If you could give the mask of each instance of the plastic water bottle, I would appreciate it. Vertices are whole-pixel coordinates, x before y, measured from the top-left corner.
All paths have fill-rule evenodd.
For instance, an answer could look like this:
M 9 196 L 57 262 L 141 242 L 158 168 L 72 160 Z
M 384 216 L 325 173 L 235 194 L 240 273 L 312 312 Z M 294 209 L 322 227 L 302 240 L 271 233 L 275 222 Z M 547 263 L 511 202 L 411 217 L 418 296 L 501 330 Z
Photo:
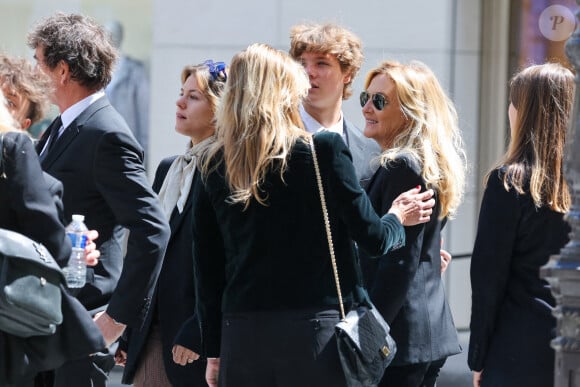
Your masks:
M 80 288 L 84 286 L 86 282 L 86 272 L 85 249 L 87 241 L 87 233 L 88 229 L 84 223 L 84 215 L 73 214 L 72 217 L 72 221 L 66 228 L 66 232 L 72 244 L 72 250 L 67 267 L 63 269 L 66 279 L 68 288 Z

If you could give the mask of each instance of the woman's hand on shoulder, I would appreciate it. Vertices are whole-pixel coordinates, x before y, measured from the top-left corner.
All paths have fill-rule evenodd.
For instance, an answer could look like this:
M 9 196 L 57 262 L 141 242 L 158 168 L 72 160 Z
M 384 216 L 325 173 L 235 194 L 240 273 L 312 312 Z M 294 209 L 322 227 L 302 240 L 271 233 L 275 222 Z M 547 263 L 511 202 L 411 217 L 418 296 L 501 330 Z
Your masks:
M 411 226 L 428 222 L 430 219 L 435 202 L 433 198 L 434 193 L 432 189 L 420 192 L 421 188 L 420 185 L 399 195 L 393 202 L 391 207 L 388 212 L 389 213 L 395 214 L 404 226 Z

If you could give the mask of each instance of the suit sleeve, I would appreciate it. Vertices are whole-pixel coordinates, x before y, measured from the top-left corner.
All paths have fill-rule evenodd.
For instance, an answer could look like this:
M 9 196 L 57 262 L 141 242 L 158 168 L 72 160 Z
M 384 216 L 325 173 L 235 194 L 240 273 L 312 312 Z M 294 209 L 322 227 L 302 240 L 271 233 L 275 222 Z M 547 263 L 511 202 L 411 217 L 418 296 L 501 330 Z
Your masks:
M 423 224 L 405 228 L 405 246 L 399 249 L 394 250 L 379 258 L 374 272 L 368 284 L 369 291 L 371 299 L 390 325 L 404 303 L 410 286 L 416 274 L 420 261 L 423 242 L 423 236 L 425 228 Z M 380 191 L 380 215 L 385 214 L 390 208 L 394 200 L 400 194 L 416 186 L 420 185 L 425 189 L 419 168 L 412 168 L 408 160 L 399 160 L 387 168 L 383 167 L 379 171 Z
M 147 308 L 159 273 L 170 233 L 169 226 L 156 194 L 151 189 L 144 170 L 140 149 L 127 133 L 111 132 L 102 136 L 98 144 L 94 168 L 97 187 L 115 215 L 117 222 L 129 230 L 126 254 L 120 278 L 109 302 L 107 311 L 115 320 L 131 325 L 137 322 L 142 312 Z
M 517 227 L 520 217 L 520 208 L 517 195 L 513 190 L 506 191 L 497 170 L 489 179 L 482 201 L 478 224 L 477 234 L 472 257 L 470 270 L 472 293 L 472 308 L 470 328 L 471 330 L 468 357 L 468 363 L 471 370 L 480 371 L 484 368 L 487 351 L 496 327 L 495 323 L 505 296 L 506 288 L 508 283 L 512 252 L 516 237 Z
M 60 220 L 54 198 L 50 192 L 32 143 L 28 137 L 23 135 L 6 135 L 4 142 L 5 149 L 4 170 L 8 180 L 8 187 L 9 203 L 14 212 L 17 229 L 13 230 L 21 233 L 38 242 L 42 243 L 54 257 L 58 264 L 62 267 L 67 264 L 71 249 L 70 241 L 66 236 L 64 226 Z M 62 185 L 53 178 L 53 186 L 62 190 Z
M 215 211 L 208 194 L 201 179 L 195 179 L 191 198 L 193 205 L 192 225 L 193 239 L 194 273 L 196 292 L 196 307 L 201 331 L 202 349 L 201 353 L 208 357 L 220 357 L 221 325 L 222 315 L 221 311 L 222 297 L 225 286 L 225 255 L 224 244 Z M 196 320 L 191 319 L 190 323 Z M 192 348 L 194 351 L 198 348 Z

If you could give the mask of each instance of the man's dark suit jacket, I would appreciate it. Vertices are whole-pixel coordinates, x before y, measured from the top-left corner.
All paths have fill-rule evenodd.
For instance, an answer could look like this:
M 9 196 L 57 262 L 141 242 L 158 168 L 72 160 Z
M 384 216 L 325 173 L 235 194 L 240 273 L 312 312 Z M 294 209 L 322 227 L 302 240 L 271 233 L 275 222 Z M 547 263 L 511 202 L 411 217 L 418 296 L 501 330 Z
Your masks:
M 149 186 L 143 166 L 143 152 L 123 119 L 109 103 L 106 97 L 102 97 L 89 106 L 67 127 L 41 162 L 43 169 L 61 181 L 65 190 L 63 199 L 65 218 L 70 220 L 73 214 L 83 214 L 89 229 L 96 229 L 99 233 L 97 247 L 102 253 L 97 267 L 87 269 L 87 284 L 77 296 L 87 309 L 98 309 L 108 304 L 107 311 L 117 321 L 133 326 L 139 326 L 148 309 L 154 285 L 158 275 L 169 236 L 169 228 L 156 195 Z M 129 230 L 126 256 L 123 260 L 124 227 Z M 37 151 L 42 150 L 50 134 L 48 130 L 37 145 Z
M 4 145 L 0 152 L 1 161 L 0 176 L 0 199 L 3 204 L 0 208 L 0 227 L 17 232 L 45 245 L 60 266 L 66 265 L 71 249 L 70 242 L 66 236 L 64 226 L 59 220 L 58 211 L 55 201 L 63 191 L 59 182 L 43 174 L 31 140 L 25 133 L 13 132 L 0 135 L 4 137 Z M 54 368 L 69 360 L 102 350 L 105 344 L 96 326 L 89 315 L 79 302 L 69 295 L 63 285 L 62 290 L 62 302 L 63 322 L 53 335 L 32 337 L 24 339 L 0 332 L 0 385 L 4 386 L 10 384 L 20 385 L 24 383 L 21 378 L 29 379 L 37 372 Z
M 378 259 L 370 259 L 363 254 L 362 263 L 364 273 L 371 299 L 391 327 L 391 333 L 397 344 L 397 353 L 390 366 L 413 364 L 438 360 L 461 351 L 451 312 L 446 299 L 440 271 L 441 267 L 440 249 L 441 233 L 445 221 L 438 218 L 441 207 L 437 204 L 428 223 L 405 228 L 406 246 L 393 251 Z M 394 199 L 401 193 L 419 185 L 425 190 L 424 182 L 421 176 L 421 168 L 413 156 L 402 156 L 386 167 L 381 167 L 372 178 L 367 188 L 367 192 L 375 210 L 380 215 L 385 214 L 389 209 Z
M 471 370 L 483 371 L 482 380 L 484 385 L 540 387 L 553 385 L 554 367 L 554 352 L 549 343 L 555 336 L 556 320 L 552 313 L 555 303 L 548 282 L 540 277 L 539 271 L 548 261 L 551 255 L 558 254 L 568 240 L 570 226 L 564 218 L 564 214 L 553 211 L 546 207 L 536 208 L 529 192 L 529 182 L 524 188 L 525 194 L 518 194 L 513 188 L 506 190 L 503 184 L 504 169 L 500 168 L 491 173 L 484 194 L 480 210 L 477 233 L 471 263 L 472 308 L 468 357 L 468 363 Z
M 174 363 L 172 357 L 172 348 L 175 343 L 190 349 L 198 347 L 201 339 L 197 320 L 194 316 L 192 323 L 185 328 L 184 323 L 195 314 L 195 292 L 193 270 L 193 256 L 191 227 L 192 221 L 192 208 L 190 195 L 181 213 L 175 208 L 170 218 L 171 234 L 153 298 L 152 305 L 147 314 L 143 326 L 129 329 L 128 354 L 123 377 L 123 384 L 131 384 L 142 358 L 152 324 L 157 324 L 162 338 L 163 356 L 166 374 L 173 386 L 207 386 L 205 379 L 205 361 L 201 359 L 185 366 Z M 162 160 L 156 172 L 153 188 L 155 192 L 159 192 L 169 169 L 176 156 Z M 196 171 L 192 184 L 201 176 Z

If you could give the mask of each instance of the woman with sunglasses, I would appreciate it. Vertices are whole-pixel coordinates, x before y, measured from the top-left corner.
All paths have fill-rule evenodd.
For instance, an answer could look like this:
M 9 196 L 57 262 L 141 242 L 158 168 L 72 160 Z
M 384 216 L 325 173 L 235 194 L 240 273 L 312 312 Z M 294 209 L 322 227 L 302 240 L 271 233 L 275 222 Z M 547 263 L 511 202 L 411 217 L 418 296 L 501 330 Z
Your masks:
M 366 190 L 374 208 L 379 215 L 384 214 L 395 198 L 409 186 L 420 186 L 424 189 L 434 189 L 436 202 L 431 220 L 427 223 L 405 228 L 406 246 L 373 261 L 363 255 L 362 264 L 371 298 L 391 327 L 391 333 L 397 344 L 397 354 L 385 373 L 379 387 L 394 386 L 419 387 L 434 386 L 439 372 L 447 357 L 461 351 L 451 312 L 446 300 L 441 274 L 441 232 L 448 218 L 455 214 L 462 199 L 464 189 L 465 161 L 457 115 L 454 107 L 431 70 L 424 64 L 416 61 L 406 64 L 386 60 L 367 74 L 360 100 L 365 121 L 364 135 L 373 139 L 381 146 L 380 167 L 371 180 Z
M 149 311 L 141 327 L 129 327 L 126 335 L 128 342 L 122 341 L 116 356 L 117 363 L 125 366 L 123 382 L 137 387 L 150 386 L 160 387 L 205 386 L 205 361 L 193 361 L 199 358 L 192 350 L 199 342 L 199 327 L 195 313 L 195 295 L 191 241 L 192 203 L 189 193 L 194 181 L 200 178 L 197 162 L 200 154 L 206 150 L 213 140 L 214 129 L 214 113 L 227 77 L 225 63 L 208 60 L 202 64 L 184 67 L 181 74 L 182 85 L 177 101 L 175 130 L 188 138 L 185 154 L 169 157 L 161 161 L 156 172 L 153 188 L 158 194 L 171 228 L 171 234 Z

